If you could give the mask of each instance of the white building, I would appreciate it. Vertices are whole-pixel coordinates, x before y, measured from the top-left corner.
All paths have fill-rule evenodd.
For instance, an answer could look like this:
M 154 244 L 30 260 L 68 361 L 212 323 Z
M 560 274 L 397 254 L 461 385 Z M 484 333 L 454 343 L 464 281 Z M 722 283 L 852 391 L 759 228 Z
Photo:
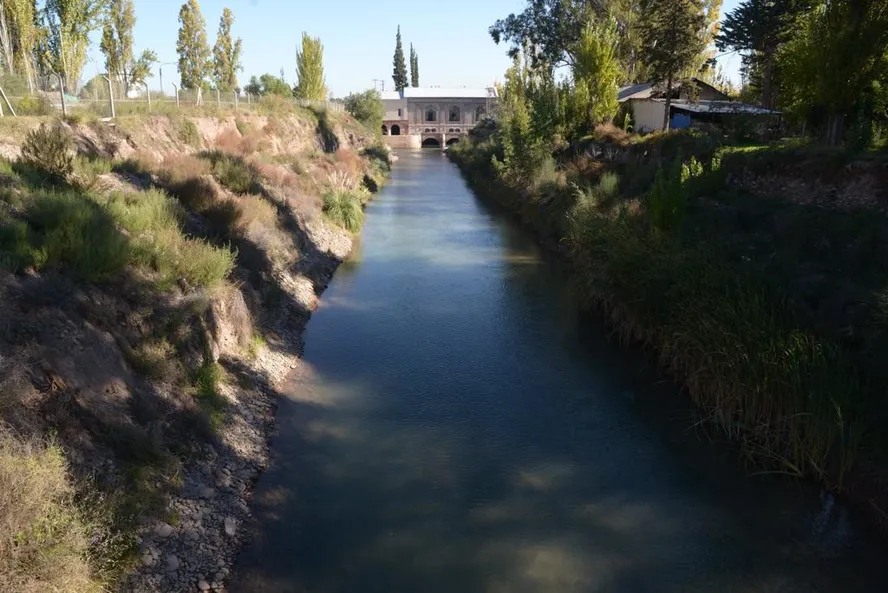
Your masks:
M 496 88 L 475 88 L 407 87 L 402 92 L 384 92 L 382 96 L 385 112 L 382 132 L 391 147 L 441 146 L 451 144 L 467 133 L 484 117 L 495 109 L 497 98 Z

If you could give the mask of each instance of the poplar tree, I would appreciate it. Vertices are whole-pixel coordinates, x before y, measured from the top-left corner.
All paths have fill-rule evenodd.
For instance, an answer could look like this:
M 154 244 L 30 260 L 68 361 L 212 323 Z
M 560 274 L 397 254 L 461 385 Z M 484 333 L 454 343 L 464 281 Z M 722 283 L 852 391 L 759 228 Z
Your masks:
M 213 51 L 213 65 L 216 88 L 223 91 L 230 91 L 238 87 L 237 72 L 243 69 L 241 62 L 242 48 L 242 41 L 239 37 L 236 41 L 232 40 L 231 30 L 234 19 L 232 11 L 226 7 L 221 15 L 217 39 Z
M 297 48 L 296 60 L 298 81 L 294 91 L 295 97 L 313 101 L 322 101 L 326 99 L 327 90 L 324 76 L 323 59 L 323 47 L 320 38 L 312 37 L 303 31 L 301 49 Z
M 38 43 L 38 28 L 36 0 L 4 0 L 3 5 L 3 14 L 7 23 L 12 53 L 13 70 L 25 76 L 28 81 L 29 89 L 33 91 L 36 82 L 35 78 L 34 59 Z
M 393 61 L 393 76 L 394 86 L 396 91 L 402 91 L 408 84 L 407 72 L 400 31 L 400 26 L 398 26 L 396 36 L 396 44 Z
M 410 53 L 410 71 L 411 87 L 419 87 L 419 75 L 418 56 L 414 49 L 414 48 L 411 42 Z
M 645 16 L 640 22 L 640 33 L 643 42 L 641 48 L 644 62 L 650 69 L 652 82 L 656 84 L 665 84 L 665 94 L 664 131 L 669 129 L 669 118 L 672 101 L 672 90 L 675 83 L 683 78 L 705 48 L 706 15 L 702 0 L 643 0 L 640 6 Z
M 38 58 L 43 66 L 61 74 L 67 89 L 75 90 L 79 82 L 86 59 L 86 54 L 89 44 L 89 34 L 100 25 L 104 4 L 103 0 L 46 0 L 42 13 L 45 39 L 40 45 Z
M 180 27 L 177 41 L 176 50 L 179 56 L 178 65 L 181 81 L 181 88 L 186 89 L 200 89 L 209 75 L 211 65 L 210 60 L 210 49 L 208 45 L 204 20 L 197 0 L 188 0 L 181 8 L 179 14 Z
M 105 64 L 108 74 L 123 82 L 127 90 L 133 83 L 145 81 L 150 75 L 151 66 L 157 61 L 155 53 L 150 50 L 144 50 L 136 60 L 133 53 L 133 30 L 136 20 L 133 0 L 112 0 L 108 8 L 100 44 L 100 48 L 105 57 Z

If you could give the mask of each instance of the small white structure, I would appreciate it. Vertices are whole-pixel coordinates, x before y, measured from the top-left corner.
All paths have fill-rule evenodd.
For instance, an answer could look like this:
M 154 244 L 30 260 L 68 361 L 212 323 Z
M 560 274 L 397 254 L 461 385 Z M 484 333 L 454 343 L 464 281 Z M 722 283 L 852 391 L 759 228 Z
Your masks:
M 670 128 L 675 129 L 687 128 L 697 125 L 724 122 L 725 118 L 735 117 L 741 115 L 763 117 L 780 117 L 780 112 L 753 105 L 732 101 L 729 96 L 701 80 L 694 77 L 692 81 L 696 87 L 696 97 L 692 101 L 686 89 L 674 89 L 670 110 Z M 622 87 L 618 92 L 618 101 L 622 104 L 628 104 L 632 111 L 635 129 L 638 133 L 648 133 L 663 130 L 663 125 L 666 107 L 664 98 L 656 96 L 653 83 L 644 83 Z

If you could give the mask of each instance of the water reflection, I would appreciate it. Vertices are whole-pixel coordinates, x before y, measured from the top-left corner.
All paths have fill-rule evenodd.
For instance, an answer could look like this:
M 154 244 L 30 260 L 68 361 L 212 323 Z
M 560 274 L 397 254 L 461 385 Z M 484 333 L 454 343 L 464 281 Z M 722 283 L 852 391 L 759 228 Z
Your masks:
M 254 503 L 259 522 L 255 541 L 243 552 L 232 591 L 307 592 L 639 592 L 886 591 L 880 560 L 885 550 L 861 535 L 843 509 L 827 504 L 816 490 L 772 477 L 748 479 L 733 450 L 699 442 L 688 411 L 642 356 L 619 350 L 596 321 L 580 313 L 564 271 L 508 220 L 475 201 L 451 164 L 437 152 L 408 154 L 397 163 L 392 181 L 369 208 L 360 265 L 335 277 L 307 331 L 305 362 L 279 409 L 272 467 L 260 480 Z

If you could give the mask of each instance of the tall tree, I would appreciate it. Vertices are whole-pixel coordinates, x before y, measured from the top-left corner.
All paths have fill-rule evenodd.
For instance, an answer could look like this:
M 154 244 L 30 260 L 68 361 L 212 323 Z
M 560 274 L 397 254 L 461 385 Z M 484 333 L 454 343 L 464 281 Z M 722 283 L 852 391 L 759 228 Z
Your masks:
M 799 15 L 811 7 L 811 0 L 745 0 L 732 11 L 726 15 L 715 43 L 720 51 L 735 51 L 742 52 L 746 70 L 760 69 L 762 77 L 762 103 L 769 108 L 775 108 L 774 86 L 774 73 L 777 54 L 781 46 L 791 38 L 793 24 Z
M 804 14 L 794 25 L 795 33 L 792 39 L 781 52 L 781 63 L 786 72 L 786 90 L 789 104 L 793 110 L 810 116 L 815 109 L 823 110 L 827 117 L 825 140 L 830 145 L 838 144 L 843 138 L 846 118 L 855 116 L 859 119 L 866 117 L 867 103 L 873 96 L 874 90 L 888 83 L 888 2 L 884 0 L 819 0 L 814 9 Z
M 323 47 L 320 38 L 312 37 L 303 31 L 301 49 L 297 48 L 296 58 L 298 82 L 293 92 L 298 98 L 315 101 L 321 101 L 326 99 L 327 91 L 324 74 L 323 59 Z
M 157 60 L 155 53 L 150 50 L 144 50 L 138 58 L 134 58 L 133 47 L 133 30 L 136 20 L 133 0 L 112 0 L 108 7 L 100 48 L 105 57 L 105 63 L 107 72 L 122 82 L 127 90 L 132 84 L 145 81 L 150 75 L 151 68 Z
M 410 79 L 411 81 L 410 86 L 415 87 L 419 87 L 419 75 L 418 56 L 414 49 L 414 48 L 411 42 L 410 51 Z
M 664 129 L 668 130 L 674 84 L 683 78 L 705 47 L 705 35 L 706 17 L 701 0 L 644 0 L 641 4 L 645 17 L 640 23 L 643 59 L 650 69 L 653 83 L 665 85 L 665 96 Z
M 182 89 L 201 89 L 211 70 L 210 54 L 205 27 L 205 21 L 202 15 L 197 0 L 188 0 L 182 6 L 179 13 L 180 26 L 176 48 L 179 57 L 178 66 Z
M 237 72 L 243 69 L 241 62 L 242 48 L 242 41 L 239 37 L 235 42 L 232 38 L 231 30 L 234 19 L 232 11 L 226 7 L 221 15 L 217 39 L 213 51 L 213 64 L 215 84 L 217 89 L 224 91 L 230 91 L 238 87 Z
M 34 61 L 38 43 L 38 28 L 36 0 L 3 0 L 3 12 L 8 27 L 13 56 L 13 70 L 27 78 L 30 90 L 34 90 L 36 74 Z
M 396 45 L 393 60 L 393 76 L 394 86 L 396 91 L 402 91 L 408 84 L 408 77 L 400 31 L 400 26 L 398 26 L 396 36 Z
M 616 24 L 612 18 L 594 21 L 588 21 L 574 51 L 575 59 L 573 70 L 574 87 L 573 92 L 576 97 L 573 102 L 580 110 L 576 117 L 570 118 L 580 133 L 586 133 L 598 123 L 611 120 L 616 114 L 619 107 L 618 100 L 618 86 L 620 74 L 620 66 L 617 56 L 618 38 Z
M 46 39 L 42 46 L 41 64 L 62 75 L 66 88 L 73 91 L 78 85 L 86 58 L 86 54 L 89 43 L 89 34 L 100 25 L 104 4 L 104 0 L 46 0 L 43 12 L 43 23 L 46 31 Z

